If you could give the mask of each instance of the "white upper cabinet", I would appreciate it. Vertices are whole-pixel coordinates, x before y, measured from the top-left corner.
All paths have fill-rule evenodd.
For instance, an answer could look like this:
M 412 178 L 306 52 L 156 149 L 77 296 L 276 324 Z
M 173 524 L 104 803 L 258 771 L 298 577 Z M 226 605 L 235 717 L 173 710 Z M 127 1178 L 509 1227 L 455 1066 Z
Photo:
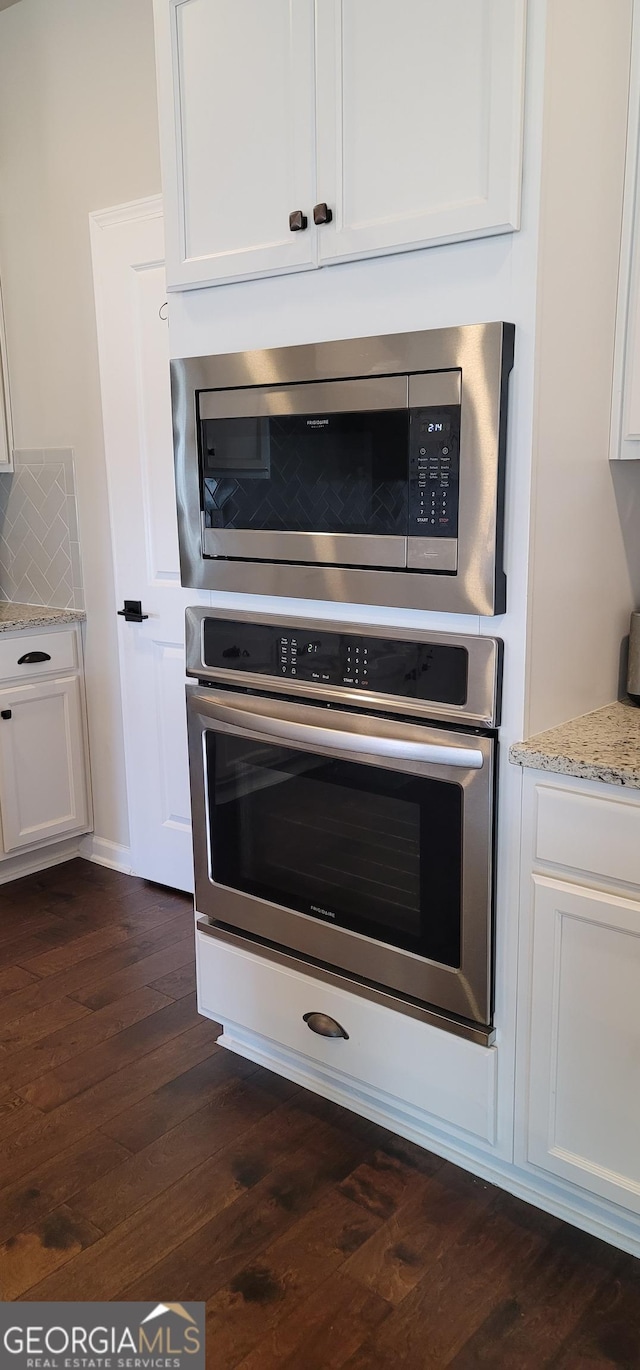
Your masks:
M 164 189 L 166 206 L 167 288 L 184 288 L 307 268 L 315 263 L 315 241 L 309 230 L 290 230 L 289 215 L 301 210 L 308 216 L 315 188 L 314 67 L 314 0 L 156 0 L 155 8 Z
M 167 243 L 167 288 L 180 289 L 308 268 L 337 261 L 508 231 L 519 226 L 526 0 L 314 0 L 154 0 Z M 289 217 L 299 211 L 300 228 Z
M 633 34 L 629 98 L 622 236 L 618 288 L 610 445 L 609 459 L 640 459 L 640 226 L 638 218 L 640 209 L 640 7 L 636 2 L 633 13 Z
M 350 0 L 317 0 L 317 61 L 318 197 L 332 208 L 333 221 L 318 233 L 320 261 L 354 258 L 506 231 L 519 228 L 525 0 Z
M 8 369 L 2 300 L 2 295 L 0 290 L 0 472 L 12 469 L 13 461 L 13 446 Z

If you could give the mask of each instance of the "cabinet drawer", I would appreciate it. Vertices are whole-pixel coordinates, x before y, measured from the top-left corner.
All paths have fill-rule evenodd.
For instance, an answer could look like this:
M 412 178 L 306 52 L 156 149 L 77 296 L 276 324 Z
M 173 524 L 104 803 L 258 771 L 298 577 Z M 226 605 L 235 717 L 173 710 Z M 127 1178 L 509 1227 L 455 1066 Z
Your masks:
M 328 1067 L 346 1077 L 345 1084 L 383 1091 L 398 1106 L 406 1105 L 432 1115 L 436 1123 L 447 1123 L 492 1143 L 495 1130 L 496 1048 L 480 1046 L 281 965 L 268 961 L 250 951 L 229 947 L 206 933 L 197 932 L 198 1001 L 201 1012 L 225 1024 L 235 1025 L 260 1035 L 322 1067 Z M 348 1034 L 348 1039 L 317 1036 L 304 1021 L 305 1013 L 319 1012 L 335 1018 Z
M 26 679 L 46 673 L 73 670 L 78 666 L 77 654 L 76 632 L 72 629 L 64 632 L 22 633 L 10 636 L 0 635 L 0 680 L 19 679 Z M 20 664 L 21 659 L 32 653 L 43 653 L 49 659 L 33 663 L 24 662 Z
M 541 785 L 536 788 L 535 857 L 537 861 L 557 864 L 607 879 L 612 879 L 634 885 L 640 885 L 640 803 L 626 802 Z

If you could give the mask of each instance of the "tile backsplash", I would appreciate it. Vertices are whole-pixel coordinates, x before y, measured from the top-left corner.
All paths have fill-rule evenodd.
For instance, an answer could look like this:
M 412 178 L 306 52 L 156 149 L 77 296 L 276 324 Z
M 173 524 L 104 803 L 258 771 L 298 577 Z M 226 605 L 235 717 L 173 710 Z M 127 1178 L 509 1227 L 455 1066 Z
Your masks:
M 69 448 L 38 450 L 17 450 L 14 454 L 14 473 L 0 475 L 0 599 L 51 607 L 84 609 L 84 599 L 78 530 L 73 453 Z

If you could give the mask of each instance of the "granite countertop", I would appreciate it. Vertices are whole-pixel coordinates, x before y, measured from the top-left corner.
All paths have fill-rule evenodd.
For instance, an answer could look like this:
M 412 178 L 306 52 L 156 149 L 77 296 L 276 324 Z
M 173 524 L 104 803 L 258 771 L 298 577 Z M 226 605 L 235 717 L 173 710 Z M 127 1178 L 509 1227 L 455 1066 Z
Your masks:
M 510 748 L 510 761 L 521 766 L 605 782 L 610 784 L 640 789 L 640 708 L 626 702 L 616 702 L 548 730 Z
M 83 611 L 72 609 L 60 609 L 37 605 L 29 605 L 0 601 L 0 633 L 20 630 L 26 628 L 35 628 L 84 621 L 86 616 Z

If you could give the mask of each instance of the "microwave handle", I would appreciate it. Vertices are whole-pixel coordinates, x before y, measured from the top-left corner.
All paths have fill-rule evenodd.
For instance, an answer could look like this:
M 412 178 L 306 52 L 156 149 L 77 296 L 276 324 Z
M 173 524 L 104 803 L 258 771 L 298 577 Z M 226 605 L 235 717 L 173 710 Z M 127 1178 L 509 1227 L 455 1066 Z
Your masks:
M 402 736 L 384 736 L 300 722 L 283 715 L 283 705 L 279 703 L 277 716 L 252 711 L 243 704 L 236 705 L 231 701 L 222 701 L 202 690 L 191 693 L 189 697 L 190 706 L 210 719 L 230 726 L 240 731 L 247 730 L 253 735 L 260 734 L 270 741 L 274 739 L 309 747 L 317 752 L 338 750 L 429 764 L 479 770 L 483 767 L 484 759 L 482 752 L 474 748 L 410 740 Z

